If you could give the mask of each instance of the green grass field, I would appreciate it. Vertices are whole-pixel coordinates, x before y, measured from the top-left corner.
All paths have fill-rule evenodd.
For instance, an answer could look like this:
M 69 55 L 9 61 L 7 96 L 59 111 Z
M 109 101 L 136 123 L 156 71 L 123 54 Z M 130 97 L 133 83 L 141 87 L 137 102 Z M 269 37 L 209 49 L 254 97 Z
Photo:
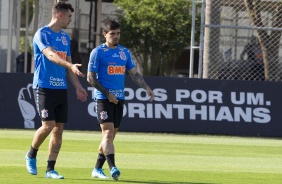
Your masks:
M 119 132 L 115 140 L 116 156 L 116 164 L 121 171 L 121 176 L 119 181 L 107 180 L 103 180 L 91 178 L 91 174 L 97 155 L 97 148 L 101 138 L 100 132 L 82 131 L 65 131 L 63 145 L 56 166 L 56 170 L 61 174 L 65 176 L 65 180 L 44 179 L 44 174 L 47 162 L 47 146 L 49 139 L 46 140 L 39 150 L 37 160 L 39 174 L 35 176 L 30 175 L 26 170 L 25 165 L 25 155 L 30 146 L 35 130 L 12 130 L 0 129 L 0 184 L 18 183 L 27 184 L 61 183 L 68 184 L 107 183 L 148 184 L 277 184 L 282 183 L 282 140 L 261 138 L 247 138 L 220 136 L 194 135 L 161 134 L 145 133 L 129 133 Z M 109 175 L 109 171 L 107 163 L 104 168 L 107 175 Z

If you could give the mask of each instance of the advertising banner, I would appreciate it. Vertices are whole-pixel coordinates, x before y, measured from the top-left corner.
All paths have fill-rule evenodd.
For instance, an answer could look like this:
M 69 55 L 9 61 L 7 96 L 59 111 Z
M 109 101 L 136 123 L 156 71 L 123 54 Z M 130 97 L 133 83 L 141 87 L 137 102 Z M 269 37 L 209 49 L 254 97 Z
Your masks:
M 207 134 L 249 136 L 282 137 L 281 129 L 282 109 L 281 107 L 282 97 L 281 93 L 282 89 L 281 83 L 277 82 L 240 81 L 220 80 L 196 79 L 169 77 L 144 77 L 146 81 L 155 93 L 155 100 L 151 103 L 144 89 L 138 87 L 127 75 L 125 86 L 125 90 L 126 102 L 125 100 L 123 120 L 119 131 L 134 132 L 147 132 L 180 133 Z M 32 81 L 33 75 L 20 73 L 12 74 L 0 73 L 0 82 L 1 86 L 0 93 L 0 128 L 37 129 L 41 124 L 39 117 L 35 107 L 32 86 Z M 69 120 L 65 127 L 70 130 L 101 130 L 97 123 L 96 104 L 93 96 L 94 88 L 87 83 L 86 78 L 79 78 L 82 84 L 88 92 L 88 100 L 85 102 L 81 102 L 76 99 L 75 91 L 70 81 L 68 94 L 69 104 Z

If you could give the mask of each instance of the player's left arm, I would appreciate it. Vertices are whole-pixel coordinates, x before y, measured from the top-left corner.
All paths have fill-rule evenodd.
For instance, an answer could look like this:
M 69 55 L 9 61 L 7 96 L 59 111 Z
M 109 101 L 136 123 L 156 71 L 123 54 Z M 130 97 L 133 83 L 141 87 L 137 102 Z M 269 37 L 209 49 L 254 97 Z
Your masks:
M 150 101 L 153 101 L 154 99 L 154 94 L 150 87 L 147 84 L 144 79 L 138 72 L 136 67 L 131 68 L 133 69 L 128 70 L 129 73 L 133 81 L 140 87 L 141 87 L 146 90 L 148 94 L 150 97 Z
M 74 74 L 71 69 L 68 69 L 67 72 L 68 76 L 70 79 L 72 83 L 76 90 L 77 98 L 78 99 L 82 101 L 86 101 L 88 95 L 86 91 L 82 86 L 77 76 L 77 75 Z M 70 63 L 72 63 L 71 57 L 69 56 L 67 56 L 66 60 Z

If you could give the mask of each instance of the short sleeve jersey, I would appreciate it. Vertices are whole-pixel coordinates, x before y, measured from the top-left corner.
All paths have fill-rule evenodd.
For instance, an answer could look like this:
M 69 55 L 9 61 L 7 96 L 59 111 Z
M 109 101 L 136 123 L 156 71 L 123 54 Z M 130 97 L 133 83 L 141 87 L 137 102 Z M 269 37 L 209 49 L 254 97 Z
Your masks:
M 125 71 L 132 69 L 135 65 L 130 53 L 128 49 L 120 45 L 113 49 L 106 46 L 106 44 L 102 44 L 91 51 L 90 58 L 88 66 L 88 71 L 97 73 L 97 79 L 101 84 L 104 87 L 110 92 L 114 94 L 117 99 L 124 100 L 124 89 Z M 95 90 L 94 94 L 96 99 L 107 99 L 107 97 L 98 90 Z
M 70 47 L 70 39 L 67 33 L 61 30 L 57 33 L 52 30 L 47 26 L 45 26 L 37 30 L 33 39 L 34 55 L 35 68 L 33 80 L 33 89 L 40 87 L 40 88 L 59 89 L 67 89 L 66 72 L 66 68 L 58 65 L 51 61 L 43 54 L 43 50 L 48 47 L 52 47 L 56 52 L 62 59 L 66 59 L 68 55 L 71 56 Z

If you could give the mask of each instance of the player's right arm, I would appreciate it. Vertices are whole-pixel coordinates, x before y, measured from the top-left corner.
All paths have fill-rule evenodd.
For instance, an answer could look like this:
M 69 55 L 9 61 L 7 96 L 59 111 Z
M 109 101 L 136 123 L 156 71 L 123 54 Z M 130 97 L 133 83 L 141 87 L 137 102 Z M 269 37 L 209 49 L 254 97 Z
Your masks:
M 65 68 L 70 70 L 75 74 L 79 76 L 84 77 L 85 75 L 79 71 L 78 67 L 82 66 L 80 65 L 82 64 L 74 64 L 65 60 L 58 55 L 55 50 L 51 47 L 48 47 L 46 48 L 42 51 L 43 53 L 48 59 L 49 60 L 53 62 L 58 65 L 65 67 Z
M 89 84 L 101 92 L 106 96 L 109 96 L 109 92 L 106 88 L 105 89 L 102 85 L 96 78 L 96 72 L 88 72 L 87 75 L 87 80 Z
M 110 93 L 99 81 L 97 77 L 97 75 L 99 71 L 100 65 L 99 66 L 100 61 L 100 57 L 101 53 L 99 53 L 99 47 L 96 48 L 91 51 L 88 65 L 87 80 L 91 86 L 92 86 L 98 90 L 104 95 L 108 98 L 109 101 L 117 105 L 118 101 L 114 94 Z
M 98 81 L 96 76 L 96 72 L 94 72 L 88 71 L 87 76 L 87 80 L 91 86 L 92 86 L 101 92 L 106 96 L 107 96 L 108 100 L 113 103 L 117 104 L 118 102 L 117 98 L 111 93 Z
M 33 44 L 37 46 L 40 51 L 52 62 L 53 62 L 58 65 L 65 67 L 65 68 L 70 70 L 75 74 L 84 77 L 84 73 L 83 75 L 79 70 L 78 67 L 82 65 L 78 64 L 72 64 L 72 63 L 67 61 L 66 58 L 67 57 L 61 57 L 53 48 L 53 46 L 51 40 L 50 34 L 45 28 L 41 28 L 43 29 L 38 30 L 35 35 L 33 39 Z

